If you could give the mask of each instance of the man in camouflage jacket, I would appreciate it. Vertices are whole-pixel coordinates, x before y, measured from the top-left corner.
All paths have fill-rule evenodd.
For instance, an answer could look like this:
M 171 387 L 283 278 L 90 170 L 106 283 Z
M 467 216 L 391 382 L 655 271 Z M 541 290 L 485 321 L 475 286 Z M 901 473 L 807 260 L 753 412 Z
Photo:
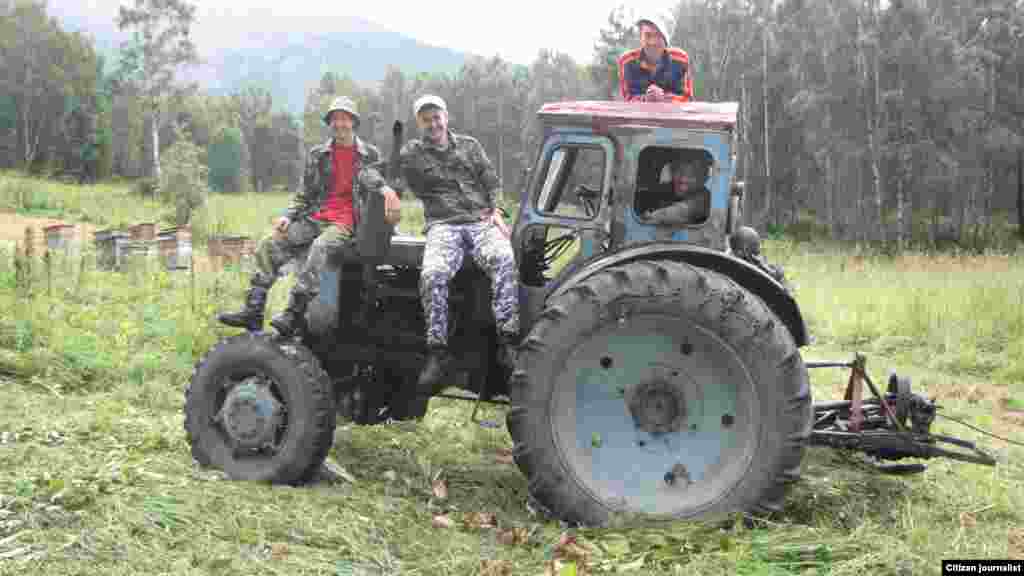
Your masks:
M 257 270 L 252 277 L 244 308 L 239 312 L 219 315 L 219 320 L 225 324 L 257 331 L 262 329 L 267 294 L 287 262 L 308 250 L 308 255 L 290 295 L 286 309 L 272 319 L 271 324 L 283 336 L 291 336 L 302 328 L 305 309 L 309 301 L 318 294 L 320 273 L 332 253 L 354 250 L 355 231 L 362 206 L 368 194 L 379 193 L 385 196 L 385 220 L 392 225 L 400 219 L 400 202 L 393 189 L 387 186 L 377 167 L 381 157 L 377 148 L 354 135 L 360 120 L 354 104 L 349 98 L 341 97 L 335 100 L 324 116 L 324 122 L 334 130 L 330 140 L 311 149 L 307 157 L 302 186 L 296 193 L 284 215 L 276 221 L 273 232 L 258 244 L 255 256 Z
M 415 101 L 413 111 L 423 139 L 409 141 L 400 152 L 401 174 L 405 185 L 423 202 L 426 227 L 426 242 L 420 281 L 420 294 L 426 320 L 426 340 L 430 353 L 418 383 L 421 392 L 436 392 L 450 360 L 448 349 L 448 295 L 449 283 L 461 266 L 467 253 L 492 280 L 494 311 L 503 362 L 511 364 L 511 352 L 519 337 L 518 273 L 509 237 L 509 231 L 496 206 L 501 184 L 481 144 L 472 137 L 449 132 L 446 104 L 439 96 L 426 95 Z

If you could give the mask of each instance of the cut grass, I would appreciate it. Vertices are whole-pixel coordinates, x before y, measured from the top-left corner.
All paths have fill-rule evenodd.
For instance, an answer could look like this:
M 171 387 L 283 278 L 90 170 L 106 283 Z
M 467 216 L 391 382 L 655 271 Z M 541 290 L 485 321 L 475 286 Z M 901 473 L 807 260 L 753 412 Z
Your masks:
M 468 422 L 473 405 L 435 398 L 423 422 L 339 428 L 331 455 L 353 481 L 297 487 L 223 481 L 218 473 L 193 465 L 182 429 L 183 390 L 195 362 L 218 339 L 235 332 L 214 322 L 215 311 L 239 305 L 248 280 L 243 269 L 196 275 L 140 267 L 120 274 L 95 270 L 87 250 L 86 265 L 56 266 L 49 293 L 41 265 L 36 267 L 31 298 L 16 290 L 9 252 L 0 258 L 0 391 L 0 574 L 422 574 L 543 574 L 549 561 L 567 550 L 557 544 L 566 528 L 528 509 L 526 481 L 508 461 L 509 438 L 505 430 L 480 428 Z M 933 428 L 989 446 L 1000 462 L 994 469 L 938 460 L 916 477 L 886 477 L 870 471 L 861 458 L 823 449 L 810 449 L 804 461 L 804 479 L 789 495 L 784 513 L 747 527 L 743 522 L 713 525 L 680 522 L 623 529 L 573 530 L 591 573 L 646 574 L 939 574 L 941 558 L 1006 558 L 1024 554 L 1024 483 L 1023 450 L 940 418 Z M 862 257 L 839 251 L 812 253 L 784 242 L 768 242 L 766 253 L 786 266 L 817 343 L 803 351 L 805 359 L 848 358 L 856 348 L 867 352 L 872 376 L 882 383 L 888 367 L 913 377 L 914 389 L 938 398 L 944 412 L 1011 438 L 1024 439 L 1024 418 L 1017 419 L 1024 393 L 1024 348 L 1021 317 L 1024 270 L 1020 257 Z M 284 205 L 285 197 L 214 196 L 209 203 L 227 214 L 224 232 L 257 234 Z M 840 397 L 847 374 L 833 370 L 811 371 L 816 399 Z M 282 308 L 291 279 L 273 289 L 271 310 Z M 484 406 L 484 418 L 502 421 L 504 409 Z M 431 485 L 441 478 L 448 497 L 437 498 Z M 482 526 L 478 513 L 494 514 L 493 527 Z M 450 518 L 452 527 L 434 528 L 435 516 Z M 419 233 L 412 214 L 404 231 Z

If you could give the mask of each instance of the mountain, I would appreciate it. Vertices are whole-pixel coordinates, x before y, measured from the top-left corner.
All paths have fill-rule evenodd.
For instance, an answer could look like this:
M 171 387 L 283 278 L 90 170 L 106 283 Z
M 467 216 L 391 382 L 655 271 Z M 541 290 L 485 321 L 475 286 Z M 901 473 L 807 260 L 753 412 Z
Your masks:
M 459 70 L 466 58 L 465 54 L 445 48 L 430 46 L 408 37 L 388 31 L 361 31 L 357 32 L 330 33 L 242 48 L 219 51 L 194 73 L 194 78 L 210 92 L 224 94 L 252 82 L 268 87 L 281 105 L 290 111 L 301 112 L 307 88 L 319 81 L 325 72 L 332 70 L 347 75 L 361 84 L 372 85 L 382 80 L 388 65 L 394 65 L 407 72 L 436 72 L 453 73 Z
M 277 106 L 294 113 L 301 113 L 307 88 L 315 84 L 329 70 L 347 75 L 360 84 L 371 86 L 382 80 L 388 66 L 393 65 L 407 72 L 454 73 L 460 68 L 469 55 L 446 48 L 429 45 L 356 17 L 331 18 L 328 31 L 322 24 L 316 32 L 297 32 L 286 29 L 288 21 L 278 23 L 276 30 L 258 29 L 245 30 L 243 26 L 217 27 L 208 23 L 205 27 L 196 26 L 193 36 L 203 61 L 202 65 L 182 70 L 181 79 L 198 83 L 201 88 L 212 94 L 228 94 L 250 83 L 266 86 L 272 93 Z M 65 29 L 81 31 L 94 39 L 98 50 L 113 63 L 119 46 L 129 36 L 117 30 L 112 16 L 117 10 L 76 10 L 73 2 L 50 10 Z

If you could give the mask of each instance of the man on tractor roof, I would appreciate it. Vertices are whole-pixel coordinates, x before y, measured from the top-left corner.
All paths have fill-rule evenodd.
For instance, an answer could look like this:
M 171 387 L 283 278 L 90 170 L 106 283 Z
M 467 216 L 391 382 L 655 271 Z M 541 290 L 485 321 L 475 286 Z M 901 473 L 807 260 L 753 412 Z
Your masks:
M 637 22 L 641 46 L 626 52 L 618 60 L 621 95 L 625 101 L 659 102 L 687 102 L 692 99 L 693 89 L 688 55 L 683 49 L 668 46 L 669 42 L 663 28 L 650 19 L 643 18 Z
M 394 190 L 388 186 L 376 166 L 381 159 L 377 148 L 356 136 L 360 118 L 354 102 L 346 97 L 337 97 L 323 116 L 323 122 L 332 129 L 333 135 L 327 142 L 313 147 L 308 154 L 302 185 L 293 198 L 285 214 L 276 221 L 273 231 L 259 243 L 255 251 L 257 270 L 251 278 L 244 307 L 240 312 L 219 314 L 221 323 L 254 331 L 262 331 L 267 294 L 286 263 L 308 248 L 308 256 L 291 291 L 287 308 L 270 322 L 282 337 L 290 337 L 301 331 L 307 303 L 319 293 L 319 274 L 331 254 L 354 249 L 357 220 L 360 209 L 368 194 L 382 194 L 385 199 L 385 220 L 392 225 L 400 220 L 400 201 Z

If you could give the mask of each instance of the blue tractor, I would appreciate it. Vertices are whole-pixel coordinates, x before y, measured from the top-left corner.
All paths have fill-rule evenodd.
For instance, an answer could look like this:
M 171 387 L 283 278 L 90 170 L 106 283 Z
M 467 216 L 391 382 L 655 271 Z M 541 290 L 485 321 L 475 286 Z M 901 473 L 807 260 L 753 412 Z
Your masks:
M 450 382 L 475 401 L 505 402 L 515 462 L 526 476 L 531 497 L 559 519 L 599 526 L 621 518 L 711 518 L 738 511 L 772 511 L 781 508 L 786 488 L 797 480 L 805 447 L 811 442 L 860 450 L 878 458 L 943 455 L 926 436 L 934 405 L 912 394 L 905 379 L 892 379 L 887 395 L 876 391 L 861 362 L 820 364 L 851 368 L 850 396 L 842 401 L 813 406 L 806 365 L 799 350 L 809 342 L 803 317 L 779 270 L 761 257 L 757 232 L 741 224 L 744 187 L 735 177 L 737 103 L 685 103 L 563 102 L 544 105 L 539 112 L 545 137 L 521 200 L 511 238 L 518 262 L 524 338 L 513 369 L 499 364 L 490 305 L 490 281 L 469 260 L 453 281 L 449 346 L 457 356 Z M 359 253 L 341 256 L 323 276 L 320 296 L 307 311 L 308 332 L 296 341 L 248 332 L 219 342 L 197 365 L 187 393 L 185 426 L 195 459 L 239 479 L 300 483 L 314 476 L 331 447 L 338 417 L 366 425 L 389 419 L 417 419 L 426 413 L 429 398 L 416 396 L 415 379 L 425 360 L 424 322 L 417 289 L 425 239 L 395 234 L 383 221 L 383 208 L 376 200 L 366 203 L 359 230 Z M 651 217 L 674 196 L 670 168 L 679 160 L 702 165 L 701 212 L 676 219 Z M 867 382 L 877 398 L 861 398 L 860 382 Z M 392 160 L 401 142 L 401 126 L 396 123 Z

